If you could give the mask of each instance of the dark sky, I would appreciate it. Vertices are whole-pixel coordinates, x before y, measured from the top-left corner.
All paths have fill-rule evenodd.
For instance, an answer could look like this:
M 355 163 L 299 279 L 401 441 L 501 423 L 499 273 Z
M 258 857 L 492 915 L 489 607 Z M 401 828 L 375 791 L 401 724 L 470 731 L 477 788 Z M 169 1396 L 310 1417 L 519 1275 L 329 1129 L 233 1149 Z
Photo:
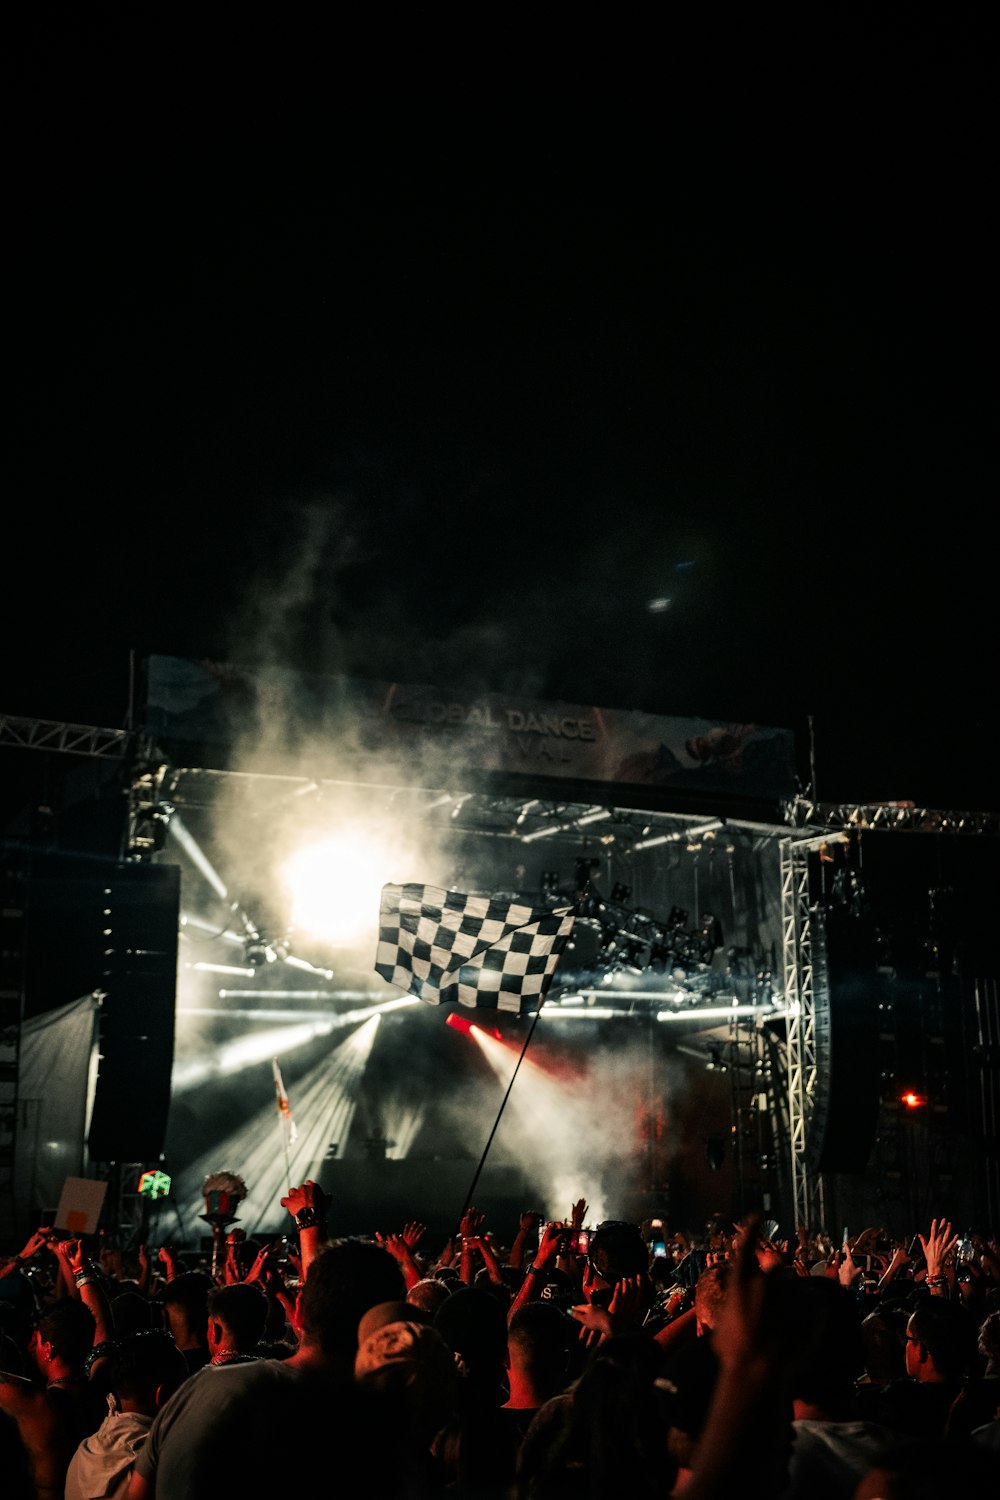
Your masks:
M 987 30 L 975 6 L 930 23 L 916 12 L 883 24 L 818 9 L 812 33 L 735 36 L 698 55 L 702 71 L 668 52 L 661 76 L 638 42 L 608 91 L 588 72 L 562 94 L 546 71 L 447 88 L 431 73 L 401 84 L 371 56 L 330 55 L 301 30 L 232 35 L 105 7 L 98 22 L 52 7 L 14 36 L 9 65 L 7 359 L 10 378 L 6 570 L 20 600 L 0 669 L 0 711 L 114 727 L 124 721 L 129 653 L 285 662 L 292 667 L 793 728 L 807 776 L 811 725 L 817 793 L 824 801 L 911 798 L 928 807 L 995 810 L 996 595 L 992 185 L 994 116 L 986 91 Z

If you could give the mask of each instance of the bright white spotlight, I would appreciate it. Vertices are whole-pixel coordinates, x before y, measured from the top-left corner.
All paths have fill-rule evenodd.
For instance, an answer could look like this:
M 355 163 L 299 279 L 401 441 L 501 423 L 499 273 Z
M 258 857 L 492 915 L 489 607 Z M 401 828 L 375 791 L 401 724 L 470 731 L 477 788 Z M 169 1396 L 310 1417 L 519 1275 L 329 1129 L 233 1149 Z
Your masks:
M 281 878 L 290 895 L 293 928 L 333 945 L 348 945 L 373 935 L 377 927 L 382 887 L 388 879 L 386 872 L 397 857 L 380 842 L 378 832 L 369 827 L 347 827 L 333 837 L 307 846 L 295 853 L 282 869 Z

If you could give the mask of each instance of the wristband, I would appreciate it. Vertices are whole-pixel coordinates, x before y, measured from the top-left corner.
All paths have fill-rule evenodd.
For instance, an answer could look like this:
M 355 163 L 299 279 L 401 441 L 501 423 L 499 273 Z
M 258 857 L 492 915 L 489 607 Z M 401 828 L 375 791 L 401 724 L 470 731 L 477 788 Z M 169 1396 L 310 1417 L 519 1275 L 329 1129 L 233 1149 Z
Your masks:
M 298 1211 L 294 1216 L 296 1227 L 299 1231 L 320 1227 L 321 1219 L 315 1208 L 307 1205 Z
M 94 1274 L 88 1274 L 84 1276 L 77 1276 L 75 1279 L 75 1284 L 78 1289 L 91 1284 L 97 1284 L 99 1278 Z
M 545 1268 L 532 1263 L 525 1269 L 525 1277 L 537 1274 L 544 1274 Z
M 74 1270 L 74 1278 L 78 1283 L 83 1277 L 88 1277 L 92 1279 L 96 1279 L 98 1267 L 92 1262 L 86 1262 Z

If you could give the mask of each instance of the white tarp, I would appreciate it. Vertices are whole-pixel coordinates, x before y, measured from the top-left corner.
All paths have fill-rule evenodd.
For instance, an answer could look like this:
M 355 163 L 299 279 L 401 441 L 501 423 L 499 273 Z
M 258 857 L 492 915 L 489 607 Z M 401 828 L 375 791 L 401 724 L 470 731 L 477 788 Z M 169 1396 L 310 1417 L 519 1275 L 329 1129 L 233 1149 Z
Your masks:
M 24 1021 L 21 1030 L 14 1191 L 17 1231 L 26 1236 L 42 1222 L 41 1212 L 57 1209 L 65 1178 L 86 1176 L 86 1142 L 96 1083 L 98 995 L 91 992 L 64 1006 Z

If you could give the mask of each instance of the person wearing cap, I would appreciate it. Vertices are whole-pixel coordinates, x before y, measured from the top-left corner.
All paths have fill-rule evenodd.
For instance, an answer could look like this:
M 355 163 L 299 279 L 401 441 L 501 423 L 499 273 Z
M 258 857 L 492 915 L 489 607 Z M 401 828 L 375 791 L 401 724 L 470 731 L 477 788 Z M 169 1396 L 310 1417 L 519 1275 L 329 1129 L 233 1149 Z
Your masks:
M 412 1491 L 406 1492 L 421 1496 L 445 1495 L 447 1478 L 444 1465 L 433 1449 L 437 1437 L 455 1418 L 459 1375 L 452 1350 L 426 1314 L 408 1304 L 389 1302 L 370 1310 L 359 1326 L 359 1343 L 355 1363 L 355 1380 L 363 1390 L 376 1393 L 385 1403 L 387 1416 L 405 1433 L 405 1450 L 412 1475 Z

